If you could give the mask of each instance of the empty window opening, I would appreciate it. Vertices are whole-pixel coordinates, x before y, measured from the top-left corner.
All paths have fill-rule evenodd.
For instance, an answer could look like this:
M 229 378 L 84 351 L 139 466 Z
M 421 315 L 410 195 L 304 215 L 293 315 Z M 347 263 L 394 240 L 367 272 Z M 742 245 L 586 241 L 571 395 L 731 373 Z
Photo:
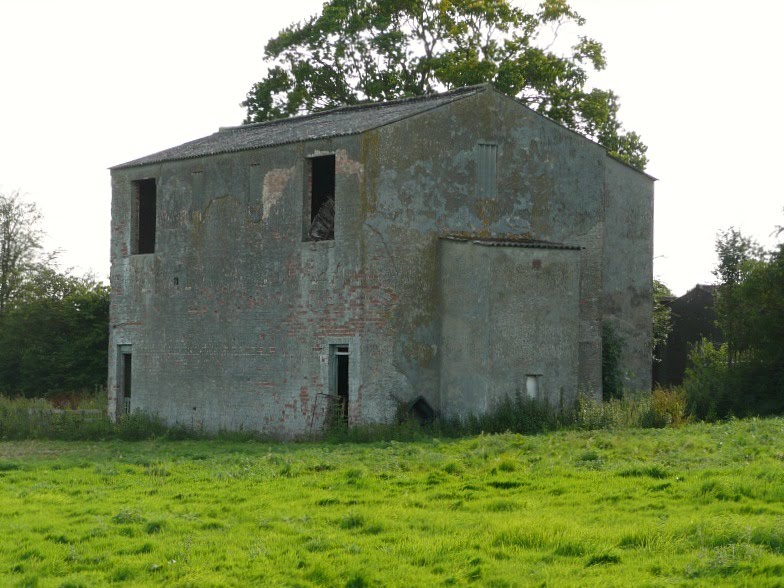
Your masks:
M 328 240 L 334 239 L 335 199 L 335 155 L 330 155 L 310 158 L 310 212 L 308 238 L 315 241 Z
M 348 419 L 349 399 L 349 349 L 348 345 L 330 345 L 331 357 L 331 393 L 335 399 L 336 403 L 336 421 L 345 423 Z
M 526 376 L 526 393 L 528 398 L 534 400 L 540 399 L 541 387 L 541 375 L 534 374 L 530 374 Z
M 121 389 L 121 414 L 128 416 L 131 412 L 132 372 L 132 353 L 121 353 Z
M 134 198 L 132 216 L 132 233 L 131 254 L 150 254 L 155 252 L 156 225 L 156 204 L 157 196 L 155 179 L 146 179 L 133 182 L 134 186 Z

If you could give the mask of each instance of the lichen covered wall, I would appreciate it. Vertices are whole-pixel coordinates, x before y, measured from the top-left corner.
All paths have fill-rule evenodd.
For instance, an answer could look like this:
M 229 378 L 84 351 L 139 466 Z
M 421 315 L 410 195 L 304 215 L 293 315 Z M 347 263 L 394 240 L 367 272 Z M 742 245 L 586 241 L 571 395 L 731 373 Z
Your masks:
M 648 179 L 609 160 L 603 149 L 495 92 L 489 91 L 362 134 L 152 165 L 113 169 L 110 411 L 119 411 L 118 346 L 129 344 L 133 359 L 132 408 L 156 412 L 168 420 L 209 429 L 250 429 L 285 438 L 317 432 L 325 423 L 330 387 L 330 345 L 350 346 L 349 423 L 391 420 L 398 405 L 422 394 L 435 409 L 450 412 L 443 386 L 455 373 L 444 374 L 441 236 L 454 233 L 493 236 L 515 235 L 579 246 L 583 250 L 544 252 L 562 272 L 558 296 L 538 286 L 527 291 L 525 280 L 502 269 L 474 287 L 490 289 L 492 296 L 506 298 L 522 287 L 520 308 L 533 332 L 561 332 L 551 340 L 570 343 L 552 355 L 571 364 L 557 386 L 559 398 L 573 399 L 577 388 L 600 395 L 600 327 L 604 310 L 635 328 L 634 342 L 646 338 L 641 307 L 647 275 L 618 276 L 605 283 L 608 272 L 635 272 L 612 248 L 631 247 L 633 260 L 650 256 L 650 240 L 642 228 L 620 226 L 644 199 L 628 199 L 625 193 L 647 194 Z M 306 242 L 309 197 L 308 157 L 330 153 L 336 156 L 336 216 L 334 241 Z M 132 180 L 156 178 L 158 201 L 155 254 L 129 255 Z M 495 145 L 497 175 L 494 194 L 478 187 L 478 144 Z M 492 398 L 512 392 L 514 352 L 505 359 L 504 375 L 491 380 Z M 526 266 L 525 253 L 519 249 L 507 267 Z M 517 341 L 501 338 L 494 346 L 499 352 Z M 623 291 L 632 291 L 637 298 L 622 302 Z M 568 305 L 555 310 L 552 300 Z
M 209 429 L 260 430 L 279 437 L 302 435 L 321 426 L 327 405 L 329 343 L 348 343 L 352 345 L 350 422 L 379 420 L 389 413 L 389 401 L 368 401 L 361 381 L 363 357 L 373 357 L 373 338 L 383 338 L 386 320 L 397 302 L 394 292 L 366 272 L 358 232 L 361 210 L 355 207 L 363 174 L 357 138 L 346 138 L 113 171 L 111 346 L 131 345 L 133 361 L 132 408 L 156 412 L 168 420 Z M 336 153 L 337 233 L 334 241 L 304 242 L 304 212 L 308 192 L 307 157 L 324 153 Z M 152 255 L 129 255 L 132 180 L 153 177 L 158 182 L 157 247 Z M 110 363 L 110 406 L 117 411 L 119 386 L 116 360 Z
M 583 247 L 580 266 L 577 347 L 578 388 L 597 397 L 601 396 L 601 312 L 603 269 L 605 167 L 609 158 L 602 148 L 536 114 L 494 91 L 367 133 L 363 143 L 376 155 L 368 160 L 366 183 L 369 227 L 384 240 L 372 238 L 367 245 L 383 263 L 380 270 L 385 281 L 396 284 L 395 290 L 405 302 L 394 315 L 395 348 L 391 350 L 396 367 L 413 386 L 409 395 L 422 395 L 442 411 L 448 410 L 439 399 L 439 338 L 441 319 L 438 295 L 438 235 L 457 233 L 492 236 L 516 235 Z M 477 172 L 477 144 L 497 144 L 496 193 L 492 198 L 479 195 Z M 494 278 L 503 285 L 503 274 Z
M 504 396 L 520 395 L 549 403 L 555 408 L 567 408 L 573 405 L 578 384 L 578 360 L 580 251 L 484 245 L 480 243 L 444 240 L 441 244 L 440 287 L 442 327 L 440 345 L 441 362 L 440 402 L 443 413 L 449 416 L 465 417 L 492 409 Z M 538 390 L 527 390 L 528 377 L 536 378 Z
M 653 193 L 653 181 L 642 181 L 639 173 L 620 163 L 608 158 L 605 175 L 605 204 L 606 212 L 603 265 L 602 313 L 604 320 L 614 328 L 622 342 L 621 368 L 626 388 L 636 391 L 651 389 L 652 325 Z

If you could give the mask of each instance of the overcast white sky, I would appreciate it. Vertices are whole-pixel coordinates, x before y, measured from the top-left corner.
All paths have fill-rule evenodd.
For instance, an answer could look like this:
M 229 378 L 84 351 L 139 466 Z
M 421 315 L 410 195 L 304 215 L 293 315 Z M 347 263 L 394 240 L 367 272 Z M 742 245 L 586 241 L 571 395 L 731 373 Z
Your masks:
M 212 3 L 175 0 L 96 1 L 82 0 L 0 0 L 0 191 L 21 190 L 43 210 L 48 249 L 62 249 L 62 265 L 108 277 L 110 179 L 107 167 L 215 132 L 219 126 L 239 124 L 245 114 L 239 104 L 254 81 L 261 79 L 264 42 L 285 26 L 319 10 L 322 0 L 289 0 L 282 2 L 227 0 Z M 784 223 L 784 190 L 780 177 L 784 120 L 781 114 L 782 60 L 780 23 L 784 20 L 784 3 L 774 0 L 572 0 L 571 5 L 589 21 L 582 31 L 604 43 L 609 68 L 592 78 L 597 86 L 612 89 L 621 97 L 621 119 L 649 145 L 649 173 L 657 177 L 654 273 L 680 295 L 698 282 L 711 282 L 716 231 L 734 226 L 770 245 L 773 226 Z

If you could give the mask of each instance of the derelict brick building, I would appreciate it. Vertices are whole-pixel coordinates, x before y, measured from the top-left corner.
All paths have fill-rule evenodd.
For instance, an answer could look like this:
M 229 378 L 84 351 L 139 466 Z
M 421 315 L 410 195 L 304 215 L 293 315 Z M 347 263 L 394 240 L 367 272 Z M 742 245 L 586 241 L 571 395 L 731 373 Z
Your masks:
M 390 420 L 399 404 L 421 398 L 418 407 L 456 416 L 484 411 L 505 395 L 518 392 L 567 406 L 579 390 L 601 395 L 601 324 L 609 320 L 625 340 L 624 367 L 630 387 L 650 388 L 653 179 L 609 157 L 602 147 L 541 116 L 488 86 L 476 86 L 432 96 L 336 109 L 306 116 L 232 128 L 113 168 L 109 401 L 111 415 L 139 409 L 159 414 L 169 421 L 215 428 L 257 430 L 283 438 L 318 430 L 339 411 L 352 423 Z

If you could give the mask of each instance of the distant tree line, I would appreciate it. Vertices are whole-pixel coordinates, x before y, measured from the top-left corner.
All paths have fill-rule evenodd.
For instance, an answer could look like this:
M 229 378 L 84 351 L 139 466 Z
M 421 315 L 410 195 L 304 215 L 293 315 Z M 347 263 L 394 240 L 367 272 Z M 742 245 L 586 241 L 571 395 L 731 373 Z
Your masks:
M 41 216 L 36 206 L 16 192 L 0 193 L 0 394 L 35 397 L 52 396 L 70 392 L 90 390 L 105 385 L 107 373 L 109 288 L 89 276 L 78 277 L 58 268 L 55 254 L 44 254 L 42 246 Z
M 733 228 L 719 234 L 716 243 L 718 263 L 714 273 L 719 281 L 715 307 L 724 343 L 718 346 L 704 339 L 691 352 L 684 385 L 688 395 L 690 407 L 695 416 L 702 418 L 784 413 L 784 240 L 784 228 L 779 227 L 775 233 L 781 242 L 768 250 Z

